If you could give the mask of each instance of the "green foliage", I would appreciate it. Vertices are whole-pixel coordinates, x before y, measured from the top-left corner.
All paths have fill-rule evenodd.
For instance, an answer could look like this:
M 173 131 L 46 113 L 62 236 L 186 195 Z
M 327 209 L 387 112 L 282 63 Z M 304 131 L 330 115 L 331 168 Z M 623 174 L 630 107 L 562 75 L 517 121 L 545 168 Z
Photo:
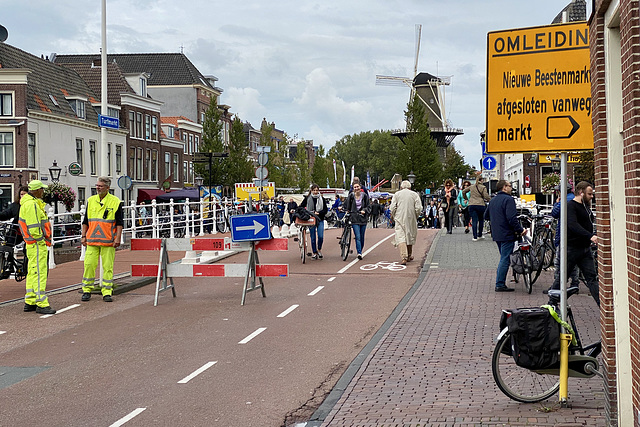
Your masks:
M 203 128 L 202 139 L 200 148 L 201 152 L 222 153 L 225 149 L 222 137 L 222 132 L 223 124 L 221 120 L 221 113 L 218 108 L 216 99 L 212 98 L 210 105 L 205 114 L 205 118 L 203 124 Z M 208 171 L 208 164 L 196 164 L 195 171 L 204 178 L 204 183 L 208 184 L 210 182 L 215 185 L 224 183 L 226 174 L 224 160 L 219 158 L 214 158 L 212 161 L 212 171 Z M 211 182 L 209 175 L 211 172 Z
M 254 174 L 254 166 L 249 157 L 249 151 L 244 133 L 242 121 L 236 116 L 232 123 L 230 135 L 230 140 L 228 149 L 229 153 L 229 157 L 225 161 L 227 174 L 223 183 L 229 187 L 233 187 L 235 183 L 240 183 L 251 182 Z
M 317 184 L 321 187 L 325 187 L 328 179 L 330 184 L 333 179 L 333 167 L 332 160 L 327 158 L 325 151 L 323 146 L 320 146 L 317 153 L 312 170 L 311 177 L 312 182 Z
M 296 178 L 297 186 L 300 192 L 307 192 L 311 183 L 311 177 L 306 147 L 307 147 L 305 141 L 301 141 L 297 143 L 297 150 L 295 160 L 295 167 L 294 171 Z
M 404 180 L 412 170 L 416 177 L 414 188 L 420 190 L 434 187 L 440 180 L 442 176 L 442 165 L 437 150 L 435 140 L 431 137 L 427 122 L 427 117 L 425 114 L 425 108 L 419 98 L 415 96 L 408 105 L 405 114 L 407 122 L 407 135 L 404 139 L 403 143 L 399 147 L 395 163 L 396 172 L 401 174 Z
M 593 150 L 592 150 L 588 151 L 582 152 L 580 154 L 579 165 L 574 166 L 574 174 L 576 182 L 585 181 L 595 184 L 594 152 Z
M 454 146 L 451 145 L 446 148 L 446 156 L 444 164 L 443 177 L 445 179 L 452 179 L 457 186 L 459 178 L 465 179 L 474 169 L 469 165 L 464 162 L 464 157 L 456 150 Z

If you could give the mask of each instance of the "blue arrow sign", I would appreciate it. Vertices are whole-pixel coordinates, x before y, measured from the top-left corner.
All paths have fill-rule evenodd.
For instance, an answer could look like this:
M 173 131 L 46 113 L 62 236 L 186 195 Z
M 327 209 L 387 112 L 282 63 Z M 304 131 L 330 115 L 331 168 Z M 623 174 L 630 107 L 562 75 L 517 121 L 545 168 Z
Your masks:
M 249 241 L 266 240 L 271 239 L 269 214 L 265 213 L 263 214 L 258 214 L 236 215 L 230 217 L 231 229 L 231 237 L 233 242 Z
M 482 160 L 482 165 L 483 169 L 488 170 L 494 170 L 497 164 L 497 160 L 495 157 L 491 156 L 484 156 Z
M 481 146 L 482 156 L 486 156 L 487 155 L 486 150 L 486 143 L 485 141 L 481 141 Z

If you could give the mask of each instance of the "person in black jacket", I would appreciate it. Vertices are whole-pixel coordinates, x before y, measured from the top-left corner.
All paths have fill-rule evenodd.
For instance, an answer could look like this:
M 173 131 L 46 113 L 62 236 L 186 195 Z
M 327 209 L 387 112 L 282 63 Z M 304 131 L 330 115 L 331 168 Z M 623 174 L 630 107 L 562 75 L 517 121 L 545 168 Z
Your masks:
M 593 188 L 589 182 L 581 181 L 576 186 L 574 199 L 567 203 L 567 273 L 570 273 L 577 265 L 582 272 L 589 290 L 596 303 L 600 306 L 598 278 L 591 249 L 592 244 L 597 244 L 597 237 L 594 233 L 593 225 L 594 217 L 589 206 L 593 197 Z M 554 283 L 551 289 L 559 289 L 559 283 Z
M 12 203 L 4 210 L 0 212 L 0 221 L 13 220 L 10 228 L 8 228 L 5 237 L 5 242 L 6 246 L 12 247 L 20 244 L 23 240 L 18 224 L 20 207 L 20 200 L 24 195 L 28 193 L 28 186 L 21 186 L 19 189 L 19 196 L 17 201 Z M 12 250 L 9 254 L 10 260 L 8 268 L 3 272 L 0 279 L 4 279 L 9 277 L 13 270 L 13 254 Z
M 310 238 L 311 236 L 312 259 L 322 259 L 323 257 L 321 250 L 323 245 L 324 235 L 324 222 L 325 216 L 328 210 L 328 203 L 326 199 L 321 196 L 318 184 L 312 184 L 310 192 L 302 201 L 300 207 L 306 208 L 316 219 L 316 225 L 309 228 Z M 316 233 L 317 235 L 317 242 L 316 239 Z
M 291 225 L 294 221 L 294 217 L 293 216 L 295 212 L 298 207 L 297 203 L 295 202 L 293 198 L 290 198 L 288 203 L 287 204 L 287 211 L 289 214 L 289 224 L 287 225 Z
M 356 243 L 357 254 L 358 259 L 363 259 L 362 252 L 364 245 L 364 241 L 367 224 L 367 217 L 370 212 L 370 207 L 369 196 L 361 188 L 361 184 L 354 182 L 353 187 L 353 192 L 349 193 L 345 206 L 346 211 L 350 212 L 350 219 L 352 226 Z
M 374 199 L 371 205 L 372 228 L 378 228 L 378 221 L 379 217 L 382 212 L 382 207 L 379 203 L 377 199 Z

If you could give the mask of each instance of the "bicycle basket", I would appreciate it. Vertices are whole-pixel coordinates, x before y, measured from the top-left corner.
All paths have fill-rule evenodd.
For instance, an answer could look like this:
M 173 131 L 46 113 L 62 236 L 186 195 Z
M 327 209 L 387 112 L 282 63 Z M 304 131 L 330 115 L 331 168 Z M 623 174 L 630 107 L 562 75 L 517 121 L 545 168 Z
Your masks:
M 558 362 L 560 347 L 560 325 L 551 315 L 548 309 L 540 307 L 522 308 L 510 310 L 511 315 L 507 317 L 506 321 L 511 337 L 512 354 L 516 364 L 527 369 L 544 369 Z
M 303 220 L 297 217 L 295 219 L 295 223 L 296 225 L 307 226 L 315 226 L 316 224 L 315 218 L 312 216 L 310 216 L 308 220 Z

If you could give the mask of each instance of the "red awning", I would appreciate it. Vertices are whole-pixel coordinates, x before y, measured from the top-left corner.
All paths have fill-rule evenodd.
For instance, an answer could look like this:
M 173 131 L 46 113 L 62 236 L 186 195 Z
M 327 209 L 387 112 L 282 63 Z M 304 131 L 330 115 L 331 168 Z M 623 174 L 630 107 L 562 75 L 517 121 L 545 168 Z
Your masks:
M 166 194 L 165 190 L 159 189 L 138 189 L 137 204 L 140 204 L 146 202 L 144 201 L 149 201 L 153 200 L 159 195 Z

